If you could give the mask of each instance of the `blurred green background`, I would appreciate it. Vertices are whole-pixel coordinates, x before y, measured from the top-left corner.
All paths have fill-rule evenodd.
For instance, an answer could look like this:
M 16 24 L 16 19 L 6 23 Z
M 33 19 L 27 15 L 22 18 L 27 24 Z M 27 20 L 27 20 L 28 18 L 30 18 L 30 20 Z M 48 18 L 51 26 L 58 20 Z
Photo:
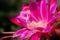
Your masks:
M 15 15 L 19 15 L 18 14 L 21 10 L 21 5 L 24 4 L 28 4 L 30 0 L 0 0 L 0 33 L 3 32 L 12 32 L 17 30 L 21 28 L 22 27 L 19 27 L 11 22 L 8 17 L 14 17 Z M 52 39 L 57 40 L 58 39 L 55 35 L 51 37 L 51 40 L 54 40 Z M 16 39 L 4 39 L 7 40 L 18 40 L 18 38 L 14 38 Z M 60 0 L 56 0 L 58 1 L 58 8 L 60 5 Z M 0 38 L 5 35 L 0 34 Z M 46 39 L 44 38 L 43 36 L 42 40 Z

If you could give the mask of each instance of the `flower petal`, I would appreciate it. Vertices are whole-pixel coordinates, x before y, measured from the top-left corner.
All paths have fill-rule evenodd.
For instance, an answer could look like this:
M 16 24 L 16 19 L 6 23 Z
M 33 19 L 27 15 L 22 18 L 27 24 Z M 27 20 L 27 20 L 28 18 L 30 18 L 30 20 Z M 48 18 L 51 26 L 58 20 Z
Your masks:
M 51 0 L 50 3 L 50 11 L 52 15 L 55 11 L 57 7 L 57 1 L 55 0 Z
M 21 23 L 18 19 L 14 18 L 9 18 L 10 20 L 11 21 L 15 24 L 19 26 L 25 26 L 25 25 Z
M 49 24 L 54 22 L 54 20 L 60 16 L 60 11 L 50 19 L 48 23 Z
M 16 17 L 19 21 L 20 22 L 22 22 L 20 23 L 24 25 L 25 28 L 27 26 L 28 22 L 29 20 L 30 22 L 29 17 L 29 15 L 27 11 L 21 11 L 19 15 Z
M 50 24 L 54 22 L 55 22 L 56 17 L 54 15 L 48 22 L 48 24 Z
M 34 36 L 33 34 L 29 40 L 40 40 L 40 38 L 38 34 L 34 34 Z
M 35 35 L 36 31 L 30 30 L 26 30 L 26 31 L 22 33 L 20 37 L 21 39 L 25 39 L 31 37 L 34 33 Z
M 48 20 L 48 8 L 46 0 L 41 0 L 40 9 L 40 14 L 43 21 L 46 20 Z
M 22 28 L 24 29 L 21 29 L 14 33 L 13 36 L 14 37 L 20 36 L 22 33 L 26 31 L 26 28 Z
M 54 27 L 52 26 L 48 26 L 47 28 L 43 29 L 42 33 L 43 32 L 47 32 L 52 31 L 50 30 Z
M 31 2 L 29 6 L 30 8 L 31 13 L 35 18 L 35 19 L 39 20 L 40 17 L 39 12 L 40 14 L 39 9 L 39 5 L 37 3 L 33 2 Z

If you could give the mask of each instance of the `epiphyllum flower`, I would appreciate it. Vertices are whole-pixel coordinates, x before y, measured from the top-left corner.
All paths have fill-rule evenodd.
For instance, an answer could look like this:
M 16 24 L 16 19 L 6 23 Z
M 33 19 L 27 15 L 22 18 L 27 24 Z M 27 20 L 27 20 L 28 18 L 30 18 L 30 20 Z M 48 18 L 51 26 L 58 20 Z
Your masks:
M 28 6 L 22 6 L 22 11 L 19 13 L 19 15 L 11 19 L 11 21 L 20 26 L 23 26 L 23 29 L 21 29 L 19 30 L 13 34 L 13 37 L 21 36 L 20 37 L 22 40 L 30 37 L 30 39 L 29 40 L 40 40 L 40 38 L 42 34 L 41 33 L 46 33 L 47 34 L 48 32 L 50 32 L 53 27 L 52 23 L 55 21 L 56 18 L 57 18 L 58 16 L 60 16 L 60 11 L 58 12 L 57 13 L 55 11 L 56 10 L 57 4 L 56 0 L 50 0 L 50 2 L 48 2 L 48 0 L 42 0 L 38 2 L 30 2 L 30 4 Z M 56 13 L 56 14 L 55 13 Z

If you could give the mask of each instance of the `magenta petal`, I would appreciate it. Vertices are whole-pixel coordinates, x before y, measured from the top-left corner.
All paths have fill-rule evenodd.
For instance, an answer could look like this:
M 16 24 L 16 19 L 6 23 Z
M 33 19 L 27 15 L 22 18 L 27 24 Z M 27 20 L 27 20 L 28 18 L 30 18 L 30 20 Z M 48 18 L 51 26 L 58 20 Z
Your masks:
M 48 26 L 47 28 L 43 29 L 42 33 L 43 32 L 47 32 L 52 31 L 50 30 L 54 27 L 52 26 Z
M 40 9 L 40 13 L 42 20 L 48 20 L 48 6 L 46 0 L 41 0 Z
M 16 18 L 20 18 L 18 19 L 21 20 L 23 24 L 26 24 L 29 19 L 29 13 L 25 11 L 21 11 L 19 16 Z
M 50 24 L 54 22 L 56 18 L 54 15 L 48 22 L 48 24 Z
M 39 20 L 37 19 L 40 18 L 39 12 L 40 13 L 39 9 L 39 5 L 37 3 L 33 2 L 31 2 L 29 6 L 30 6 L 30 9 L 31 13 L 35 18 L 35 19 Z
M 18 19 L 14 18 L 9 18 L 10 20 L 11 21 L 15 24 L 19 26 L 23 26 L 25 25 L 21 23 Z
M 50 19 L 48 23 L 49 24 L 54 22 L 54 20 L 60 16 L 60 11 Z
M 18 19 L 20 23 L 21 21 L 21 25 L 22 24 L 26 27 L 29 20 L 29 15 L 28 11 L 21 11 L 20 14 L 16 17 L 17 21 Z
M 33 34 L 29 40 L 40 40 L 40 38 L 38 34 L 34 34 L 34 36 Z
M 21 34 L 20 38 L 23 39 L 24 39 L 31 37 L 34 33 L 35 35 L 36 31 L 28 30 L 25 31 L 25 32 Z
M 50 3 L 50 11 L 52 15 L 55 11 L 57 7 L 57 1 L 55 0 L 51 0 Z
M 14 37 L 20 36 L 25 30 L 26 32 L 26 28 L 22 28 L 24 29 L 21 29 L 14 33 L 13 36 Z

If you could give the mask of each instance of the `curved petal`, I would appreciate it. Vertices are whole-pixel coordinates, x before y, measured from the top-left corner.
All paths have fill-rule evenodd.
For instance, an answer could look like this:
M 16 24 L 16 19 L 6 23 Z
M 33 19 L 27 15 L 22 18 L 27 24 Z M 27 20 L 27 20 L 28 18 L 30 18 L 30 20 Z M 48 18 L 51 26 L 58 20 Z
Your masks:
M 50 0 L 50 11 L 52 15 L 55 11 L 57 7 L 57 1 L 55 0 Z
M 15 24 L 19 26 L 23 26 L 24 28 L 25 25 L 21 23 L 18 19 L 14 18 L 9 18 L 10 20 L 11 21 Z
M 19 20 L 17 21 L 22 22 L 20 23 L 24 25 L 25 28 L 30 20 L 29 21 L 29 16 L 30 16 L 28 12 L 29 11 L 21 11 L 17 17 L 16 16 L 16 20 Z
M 48 6 L 46 0 L 41 0 L 40 9 L 40 14 L 43 21 L 46 20 L 48 20 Z
M 23 6 L 23 7 L 22 11 L 23 10 L 22 14 L 20 14 L 24 19 L 24 17 L 28 18 L 29 17 L 29 21 L 33 20 L 36 21 L 37 21 L 37 17 L 36 19 L 35 15 L 31 15 L 33 14 L 30 9 L 31 7 L 29 9 L 29 6 Z M 28 14 L 28 17 L 27 16 Z
M 40 38 L 38 34 L 34 34 L 34 36 L 33 34 L 29 40 L 40 40 Z
M 11 21 L 16 24 L 20 26 L 21 25 L 25 27 L 26 27 L 29 20 L 29 14 L 30 14 L 29 10 L 25 9 L 28 7 L 25 8 L 24 6 L 24 8 L 19 14 L 19 15 L 13 18 L 10 18 Z
M 18 20 L 24 21 L 21 23 L 26 24 L 29 19 L 29 16 L 28 11 L 21 11 L 19 15 L 16 17 L 20 19 Z
M 40 14 L 39 9 L 39 5 L 38 4 L 34 2 L 30 2 L 29 8 L 30 8 L 31 13 L 35 18 L 38 22 L 39 18 L 41 18 L 39 14 Z
M 14 33 L 13 36 L 14 37 L 20 36 L 22 33 L 26 31 L 26 28 L 22 28 L 24 29 L 21 29 Z
M 53 23 L 55 19 L 59 17 L 60 15 L 60 11 L 50 19 L 48 23 L 49 25 L 49 23 Z
M 51 16 L 53 17 L 48 21 L 48 24 L 50 24 L 54 22 L 55 22 L 56 17 L 55 16 Z
M 26 31 L 22 33 L 20 37 L 21 39 L 25 39 L 31 37 L 34 33 L 35 35 L 36 31 L 30 30 L 26 30 Z
M 26 28 L 22 28 L 24 29 L 21 29 L 14 33 L 13 36 L 14 37 L 20 36 L 21 39 L 25 39 L 30 37 L 31 36 L 35 33 L 37 32 L 34 30 L 35 31 L 31 30 L 27 30 Z

